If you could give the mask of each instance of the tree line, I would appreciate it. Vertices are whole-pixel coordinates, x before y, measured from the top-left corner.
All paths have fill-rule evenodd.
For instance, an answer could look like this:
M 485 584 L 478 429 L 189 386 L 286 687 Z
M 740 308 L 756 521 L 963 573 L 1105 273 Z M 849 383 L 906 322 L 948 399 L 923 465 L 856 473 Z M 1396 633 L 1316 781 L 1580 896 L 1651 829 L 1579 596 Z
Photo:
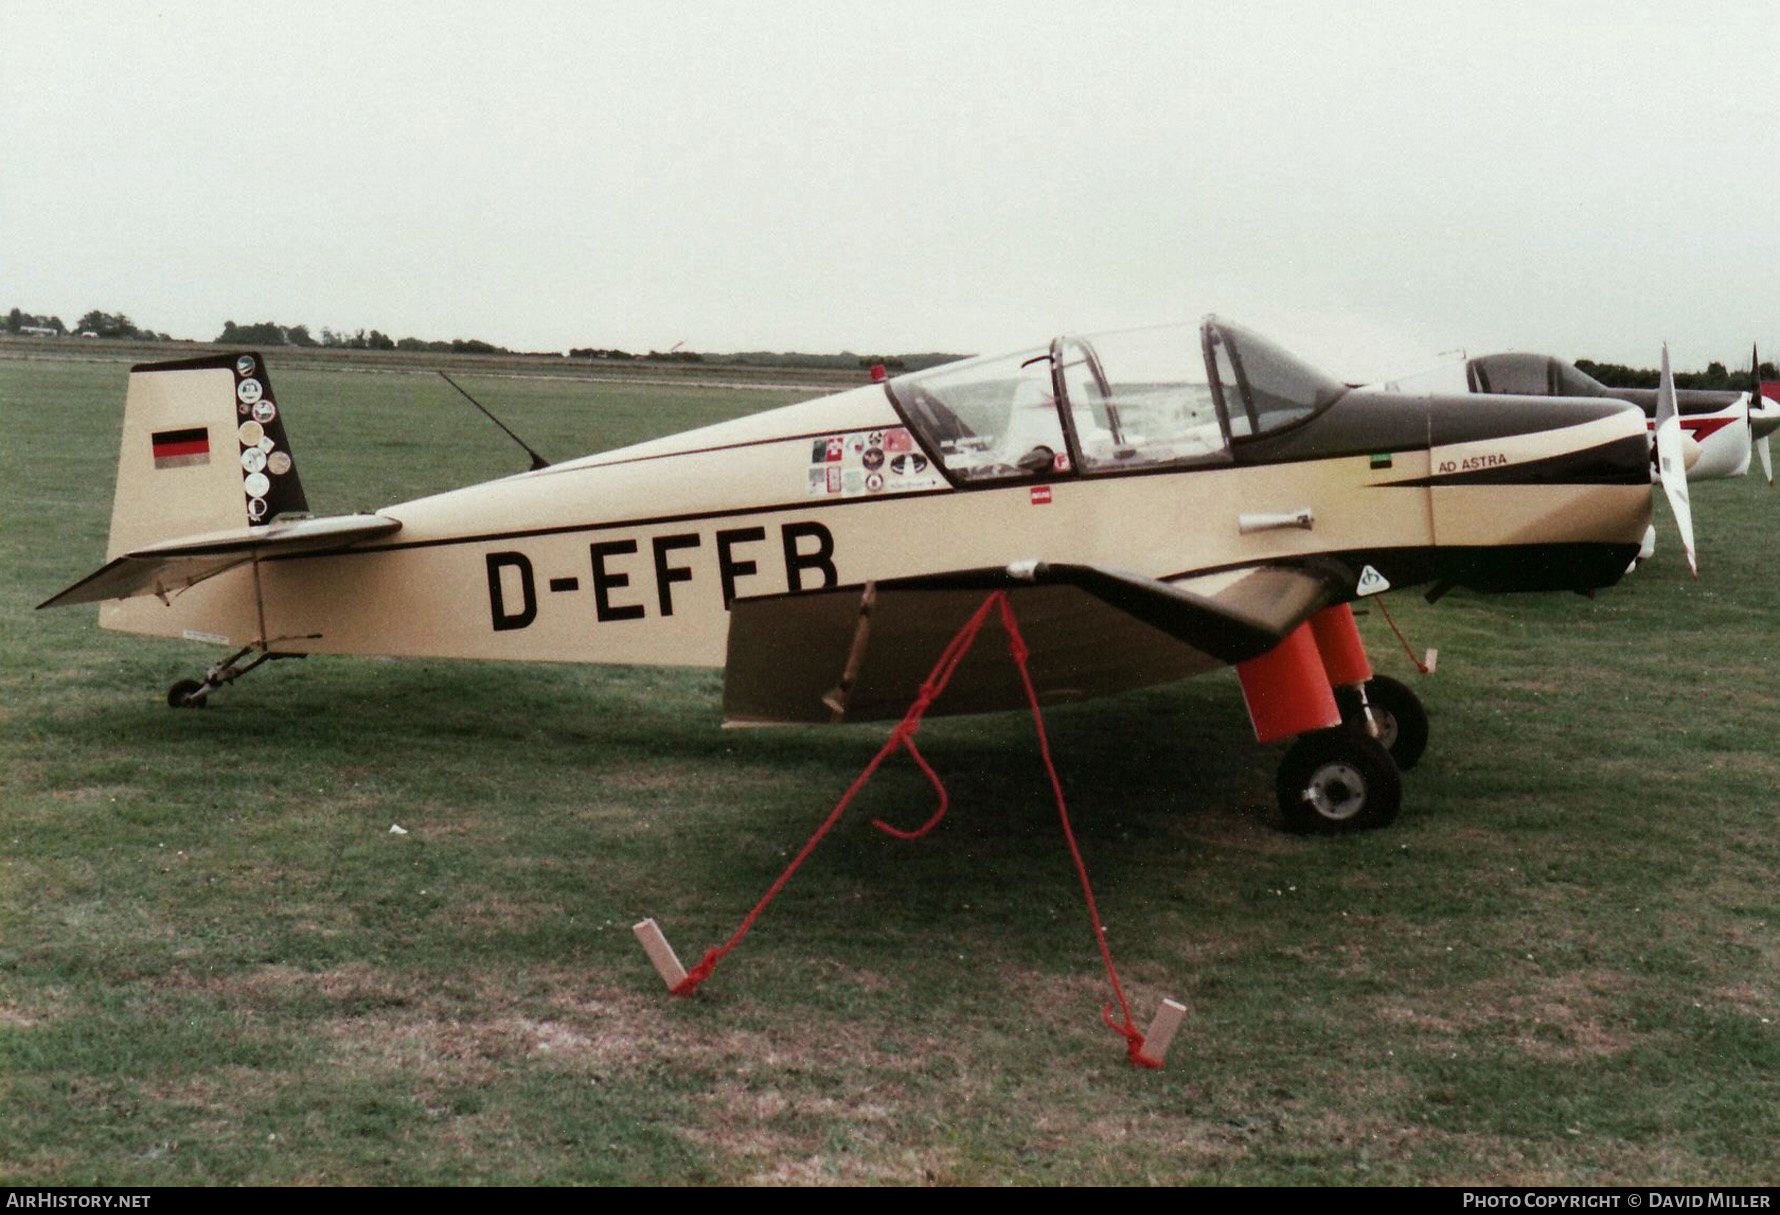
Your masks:
M 477 339 L 427 340 L 411 337 L 395 339 L 376 329 L 359 329 L 353 332 L 322 327 L 317 335 L 312 333 L 306 324 L 287 326 L 271 321 L 243 324 L 228 320 L 215 340 L 219 344 L 344 349 L 417 351 L 445 353 L 511 354 L 507 348 Z
M 562 357 L 560 351 L 536 352 L 518 351 L 477 339 L 428 340 L 411 337 L 393 339 L 378 330 L 337 331 L 324 327 L 316 334 L 303 324 L 288 326 L 270 321 L 241 325 L 230 319 L 215 340 L 218 344 L 413 351 L 460 354 L 496 354 L 529 357 Z M 587 360 L 834 369 L 868 368 L 880 363 L 891 371 L 917 370 L 964 357 L 950 352 L 897 355 L 818 354 L 758 351 L 716 354 L 676 349 L 635 354 L 619 348 L 571 347 L 566 357 Z
M 410 336 L 397 339 L 377 329 L 336 330 L 325 325 L 315 332 L 306 324 L 287 325 L 272 320 L 242 323 L 227 319 L 212 343 L 226 345 L 497 355 L 562 358 L 561 351 L 536 352 L 518 351 L 480 339 L 431 340 Z M 714 354 L 675 349 L 642 353 L 590 346 L 570 349 L 567 356 L 573 359 L 802 368 L 867 368 L 880 363 L 892 371 L 916 370 L 963 357 L 944 353 L 897 355 L 818 354 L 758 351 Z M 138 326 L 127 315 L 88 311 L 71 330 L 59 316 L 30 314 L 14 306 L 0 324 L 0 331 L 13 335 L 44 336 L 79 336 L 161 342 L 173 340 L 169 335 Z
M 1673 372 L 1676 388 L 1718 391 L 1755 391 L 1754 378 L 1766 381 L 1780 380 L 1774 361 L 1762 360 L 1755 377 L 1747 370 L 1729 370 L 1723 362 L 1712 361 L 1704 372 Z M 1575 361 L 1578 368 L 1608 387 L 1654 388 L 1660 385 L 1660 369 L 1636 368 L 1614 363 L 1600 363 L 1580 358 Z
M 165 342 L 174 340 L 167 334 L 139 327 L 124 313 L 112 314 L 97 310 L 90 311 L 82 316 L 71 331 L 58 316 L 25 313 L 19 307 L 12 307 L 0 325 L 6 333 L 15 334 L 66 336 L 70 334 L 107 338 Z
M 520 352 L 479 339 L 428 340 L 410 336 L 396 339 L 376 329 L 336 330 L 325 326 L 313 334 L 307 324 L 285 325 L 273 321 L 239 324 L 229 319 L 213 342 L 228 345 L 345 349 L 463 354 L 518 355 L 529 357 L 562 357 L 561 352 Z M 719 354 L 680 350 L 636 352 L 588 346 L 568 350 L 571 359 L 825 369 L 866 369 L 878 364 L 893 372 L 926 369 L 964 356 L 940 351 L 898 355 L 753 351 Z M 59 316 L 32 314 L 13 306 L 0 323 L 0 330 L 10 335 L 79 336 L 159 342 L 174 341 L 167 333 L 140 327 L 127 314 L 92 310 L 82 315 L 72 330 Z M 1704 372 L 1675 372 L 1675 383 L 1681 388 L 1728 391 L 1754 390 L 1753 378 L 1770 381 L 1780 380 L 1774 361 L 1762 361 L 1755 378 L 1745 369 L 1732 370 L 1722 361 L 1711 361 Z M 1653 388 L 1660 382 L 1659 370 L 1578 358 L 1575 366 L 1609 387 Z
M 812 369 L 867 369 L 880 364 L 890 371 L 918 370 L 967 357 L 959 354 L 935 352 L 895 355 L 876 354 L 860 355 L 847 351 L 836 354 L 818 354 L 803 352 L 748 351 L 723 354 L 677 350 L 662 352 L 633 353 L 620 349 L 586 347 L 569 349 L 568 356 L 573 359 L 711 364 L 718 366 L 749 366 Z

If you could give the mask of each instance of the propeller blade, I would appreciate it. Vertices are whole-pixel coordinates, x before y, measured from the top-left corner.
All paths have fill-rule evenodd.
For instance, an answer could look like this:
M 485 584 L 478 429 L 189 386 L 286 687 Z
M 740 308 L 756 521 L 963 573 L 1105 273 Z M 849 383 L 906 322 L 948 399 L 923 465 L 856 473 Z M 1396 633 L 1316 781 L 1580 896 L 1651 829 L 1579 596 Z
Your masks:
M 1661 378 L 1658 394 L 1655 440 L 1659 477 L 1671 508 L 1693 577 L 1699 577 L 1686 473 L 1682 430 L 1667 346 L 1663 345 Z
M 1752 343 L 1752 366 L 1749 416 L 1752 440 L 1764 474 L 1770 486 L 1774 485 L 1773 467 L 1769 441 L 1771 430 L 1763 429 L 1760 434 L 1756 434 L 1756 418 L 1758 411 L 1765 411 L 1770 405 L 1763 391 L 1758 345 Z
M 1761 401 L 1759 359 L 1758 345 L 1752 342 L 1751 371 L 1751 385 L 1748 395 L 1748 408 L 1746 414 L 1746 422 L 1752 443 L 1754 439 L 1754 422 L 1756 410 Z

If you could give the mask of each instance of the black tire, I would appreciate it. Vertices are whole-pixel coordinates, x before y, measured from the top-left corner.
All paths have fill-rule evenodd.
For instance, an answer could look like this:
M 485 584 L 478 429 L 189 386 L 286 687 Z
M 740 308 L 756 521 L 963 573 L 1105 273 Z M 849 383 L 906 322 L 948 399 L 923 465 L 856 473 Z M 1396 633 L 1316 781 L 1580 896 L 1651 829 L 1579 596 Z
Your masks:
M 1286 829 L 1296 834 L 1338 834 L 1382 828 L 1396 819 L 1401 804 L 1401 777 L 1388 751 L 1374 739 L 1346 727 L 1319 731 L 1300 736 L 1282 760 L 1277 777 L 1277 794 Z
M 199 690 L 204 686 L 199 680 L 185 679 L 172 684 L 167 694 L 167 704 L 173 708 L 205 708 L 208 704 L 207 697 L 191 699 L 191 694 Z
M 1366 697 L 1380 730 L 1379 742 L 1389 751 L 1400 772 L 1407 772 L 1416 766 L 1425 753 L 1429 739 L 1429 723 L 1426 711 L 1418 696 L 1406 685 L 1390 677 L 1378 675 L 1365 685 Z M 1351 688 L 1337 689 L 1337 699 L 1342 711 L 1344 726 L 1364 733 L 1358 697 Z

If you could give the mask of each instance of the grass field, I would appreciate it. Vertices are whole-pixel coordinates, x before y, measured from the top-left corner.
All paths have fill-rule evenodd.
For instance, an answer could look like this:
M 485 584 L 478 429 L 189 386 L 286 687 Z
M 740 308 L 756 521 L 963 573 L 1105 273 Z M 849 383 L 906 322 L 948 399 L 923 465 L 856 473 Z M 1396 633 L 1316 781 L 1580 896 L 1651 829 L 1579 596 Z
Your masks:
M 667 999 L 628 927 L 654 914 L 688 960 L 729 933 L 877 747 L 883 728 L 720 732 L 718 673 L 316 658 L 266 667 L 199 712 L 169 712 L 163 690 L 212 659 L 203 647 L 101 633 L 90 609 L 29 610 L 102 561 L 125 366 L 0 360 L 0 785 L 6 840 L 0 944 L 0 1180 L 13 1184 L 572 1182 L 1775 1182 L 1780 1124 L 1780 796 L 1778 495 L 1753 478 L 1694 487 L 1704 576 L 1691 584 L 1670 540 L 1649 568 L 1597 599 L 1392 596 L 1400 625 L 1442 653 L 1438 675 L 1418 682 L 1435 734 L 1393 829 L 1352 839 L 1301 840 L 1278 829 L 1271 786 L 1280 748 L 1256 746 L 1229 674 L 1052 712 L 1049 721 L 1079 835 L 1140 1020 L 1170 993 L 1192 1009 L 1164 1072 L 1137 1071 L 1097 1018 L 1105 987 L 1026 719 L 1013 715 L 931 722 L 923 746 L 953 790 L 952 816 L 927 840 L 900 844 L 868 823 L 924 819 L 929 795 L 905 760 L 890 767 L 695 1001 Z M 523 467 L 511 444 L 433 379 L 272 370 L 312 504 L 321 513 L 370 507 Z M 546 454 L 568 456 L 764 407 L 799 395 L 549 380 L 466 381 Z M 1416 680 L 1375 613 L 1361 621 L 1381 671 Z

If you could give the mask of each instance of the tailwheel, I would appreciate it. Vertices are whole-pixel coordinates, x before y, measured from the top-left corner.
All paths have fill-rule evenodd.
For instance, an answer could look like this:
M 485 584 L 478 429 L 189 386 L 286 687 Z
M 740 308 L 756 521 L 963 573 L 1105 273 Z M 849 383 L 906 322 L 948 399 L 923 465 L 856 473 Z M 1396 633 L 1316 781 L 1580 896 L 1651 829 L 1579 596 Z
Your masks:
M 1365 709 L 1369 706 L 1377 731 L 1376 739 L 1390 754 L 1399 772 L 1405 772 L 1414 768 L 1425 752 L 1429 739 L 1429 723 L 1427 713 L 1420 699 L 1408 686 L 1390 677 L 1379 675 L 1366 682 L 1362 688 L 1343 687 L 1336 690 L 1337 700 L 1342 712 L 1344 726 L 1365 733 Z
M 1277 777 L 1278 799 L 1287 830 L 1301 834 L 1332 834 L 1377 829 L 1395 820 L 1400 807 L 1402 780 L 1387 748 L 1363 733 L 1345 728 L 1314 731 L 1299 737 L 1283 759 Z
M 237 680 L 269 661 L 287 658 L 300 658 L 306 655 L 267 651 L 262 644 L 257 643 L 243 648 L 228 658 L 211 666 L 202 680 L 184 679 L 173 684 L 168 690 L 167 703 L 171 708 L 203 708 L 208 706 L 210 695 L 221 687 Z M 255 652 L 258 654 L 249 661 L 242 661 Z
M 167 704 L 172 708 L 205 708 L 208 704 L 207 696 L 193 696 L 206 686 L 199 680 L 185 679 L 175 682 L 169 689 L 167 695 Z

